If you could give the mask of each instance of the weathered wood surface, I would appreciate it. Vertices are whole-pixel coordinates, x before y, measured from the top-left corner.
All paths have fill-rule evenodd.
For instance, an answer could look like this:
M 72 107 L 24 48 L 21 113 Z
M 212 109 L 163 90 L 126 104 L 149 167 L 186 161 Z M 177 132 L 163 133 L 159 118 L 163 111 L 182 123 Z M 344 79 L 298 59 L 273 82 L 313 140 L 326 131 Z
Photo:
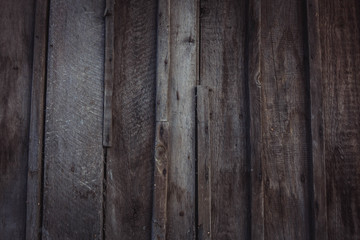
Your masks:
M 197 21 L 198 1 L 184 0 L 186 1 L 171 1 L 170 10 L 170 51 L 169 96 L 168 100 L 169 108 L 169 142 L 168 144 L 169 156 L 168 197 L 167 206 L 167 233 L 166 239 L 195 239 L 196 235 L 195 224 L 195 148 L 196 141 L 195 136 L 195 91 L 197 75 L 197 52 L 198 30 Z
M 106 180 L 107 178 L 105 221 L 105 238 L 110 239 L 149 239 L 151 229 L 153 159 L 155 132 L 155 83 L 156 61 L 156 23 L 157 1 L 115 1 L 114 20 L 115 33 L 114 46 L 115 51 L 114 60 L 113 99 L 112 106 L 113 115 L 112 138 L 112 147 L 107 149 L 107 165 Z
M 360 106 L 360 87 L 359 83 L 360 73 L 359 69 L 360 61 L 360 2 L 355 0 L 347 1 L 336 0 L 332 1 L 319 1 L 319 13 L 321 48 L 322 89 L 324 122 L 323 135 L 325 143 L 327 215 L 328 233 L 328 239 L 360 239 L 360 214 L 359 210 L 360 202 Z
M 104 51 L 104 2 L 100 0 L 82 1 L 52 1 L 50 5 L 49 44 L 46 106 L 44 172 L 44 194 L 42 239 L 102 239 L 103 167 L 104 157 L 102 143 L 103 97 Z
M 308 174 L 308 156 L 306 111 L 306 81 L 304 57 L 304 28 L 303 23 L 306 16 L 303 3 L 295 0 L 279 0 L 273 1 L 261 1 L 261 51 L 260 57 L 261 75 L 261 116 L 262 138 L 260 143 L 256 147 L 260 147 L 262 152 L 264 191 L 264 239 L 309 239 L 308 192 L 308 181 L 310 181 Z
M 34 1 L 11 1 L 1 0 L 0 3 L 0 239 L 25 239 L 26 211 L 26 193 L 29 125 L 32 63 L 33 33 Z
M 46 72 L 47 46 L 48 20 L 48 0 L 37 0 L 36 3 L 34 28 L 33 63 L 32 75 L 31 94 L 31 106 L 30 119 L 29 142 L 28 168 L 27 189 L 27 201 L 26 224 L 26 239 L 40 239 L 41 227 L 42 192 L 43 162 L 43 149 L 44 123 L 44 119 Z
M 169 114 L 168 110 L 169 84 L 170 77 L 169 73 L 170 67 L 170 0 L 163 0 L 158 1 L 157 22 L 157 50 L 156 83 L 156 118 L 156 130 L 154 152 L 154 176 L 153 199 L 152 225 L 151 236 L 152 240 L 166 239 L 167 221 L 167 206 L 169 162 L 169 123 L 168 118 Z
M 199 143 L 204 139 L 198 139 L 199 183 L 204 181 L 200 178 L 208 172 L 211 190 L 211 218 L 207 219 L 199 215 L 199 235 L 204 239 L 245 239 L 248 235 L 248 204 L 249 183 L 246 171 L 247 164 L 246 157 L 246 136 L 245 123 L 247 115 L 245 103 L 244 51 L 245 47 L 245 1 L 201 1 L 200 18 L 201 33 L 200 52 L 200 84 L 213 90 L 212 99 L 207 101 L 211 103 L 209 126 L 210 147 L 206 147 L 204 142 Z M 207 211 L 208 206 L 204 198 L 199 198 L 199 212 Z M 209 151 L 208 168 L 202 168 L 206 151 Z M 204 101 L 198 101 L 198 108 L 203 108 Z M 211 232 L 207 229 L 202 228 L 210 225 Z M 199 132 L 204 127 L 199 124 Z M 199 195 L 203 187 L 199 185 Z

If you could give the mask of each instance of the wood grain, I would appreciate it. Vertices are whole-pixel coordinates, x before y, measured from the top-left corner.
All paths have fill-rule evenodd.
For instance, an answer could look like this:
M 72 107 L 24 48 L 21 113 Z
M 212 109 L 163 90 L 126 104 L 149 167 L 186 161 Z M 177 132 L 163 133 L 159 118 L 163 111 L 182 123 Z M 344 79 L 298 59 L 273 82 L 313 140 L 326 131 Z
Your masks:
M 308 164 L 311 160 L 308 159 L 307 128 L 306 81 L 304 54 L 305 50 L 304 45 L 304 28 L 303 23 L 306 16 L 302 2 L 293 0 L 289 1 L 279 0 L 275 1 L 261 1 L 261 53 L 260 57 L 261 73 L 261 88 L 262 140 L 261 144 L 263 155 L 264 207 L 264 239 L 309 239 L 308 192 L 308 181 L 311 181 L 308 175 Z
M 50 5 L 50 19 L 47 88 L 46 104 L 44 176 L 43 227 L 42 239 L 102 239 L 102 213 L 103 163 L 104 157 L 102 143 L 103 97 L 104 52 L 104 2 L 99 0 L 88 1 L 84 0 L 74 2 L 70 1 L 52 1 Z
M 47 54 L 48 14 L 48 0 L 36 0 L 35 19 L 33 57 L 33 61 L 31 95 L 31 106 L 30 119 L 29 142 L 28 168 L 27 189 L 27 202 L 26 225 L 26 239 L 40 239 L 41 227 L 42 192 L 43 162 L 44 127 L 45 107 L 46 64 Z
M 26 193 L 27 171 L 29 128 L 32 58 L 33 36 L 34 27 L 33 25 L 35 1 L 11 1 L 1 0 L 0 5 L 0 120 L 0 218 L 0 239 L 24 239 L 26 232 Z
M 199 196 L 199 236 L 203 239 L 243 239 L 248 238 L 249 234 L 248 208 L 249 181 L 247 166 L 246 122 L 247 112 L 245 95 L 246 91 L 244 66 L 245 56 L 245 1 L 221 1 L 210 0 L 201 2 L 200 17 L 201 34 L 200 53 L 200 84 L 213 90 L 211 99 L 206 101 L 200 101 L 203 96 L 199 95 L 198 109 L 205 109 L 204 104 L 210 104 L 209 112 L 210 116 L 209 136 L 210 145 L 207 149 L 205 138 L 203 139 L 205 133 L 202 124 L 197 125 L 199 132 L 198 136 Z M 211 219 L 205 219 L 208 206 L 201 194 L 203 194 L 201 184 L 209 184 L 210 181 L 211 207 Z M 209 166 L 209 180 L 205 182 L 200 178 L 207 175 L 207 169 L 202 166 L 206 161 Z
M 169 166 L 167 211 L 168 215 L 166 239 L 195 239 L 195 150 L 195 91 L 197 75 L 197 51 L 198 31 L 197 21 L 198 1 L 184 0 L 186 1 L 171 1 L 170 12 L 170 59 L 169 106 Z
M 325 144 L 326 184 L 328 239 L 360 239 L 360 189 L 359 185 L 360 175 L 360 87 L 359 82 L 360 74 L 359 70 L 360 58 L 360 6 L 359 1 L 329 1 L 319 1 L 319 14 L 321 47 L 322 79 L 324 126 L 323 132 Z
M 105 238 L 110 239 L 149 239 L 151 234 L 152 190 L 155 129 L 155 84 L 156 62 L 156 26 L 157 4 L 156 0 L 148 1 L 142 0 L 140 1 L 115 1 L 114 18 L 114 66 L 113 99 L 112 103 L 113 119 L 112 134 L 113 138 L 112 147 L 107 149 L 107 187 L 105 221 Z

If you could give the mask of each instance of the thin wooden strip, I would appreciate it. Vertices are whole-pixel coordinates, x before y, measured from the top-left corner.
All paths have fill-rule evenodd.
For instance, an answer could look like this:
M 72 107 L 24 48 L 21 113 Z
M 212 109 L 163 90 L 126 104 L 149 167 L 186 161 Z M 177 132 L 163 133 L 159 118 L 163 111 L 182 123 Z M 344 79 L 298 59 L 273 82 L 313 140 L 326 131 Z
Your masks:
M 152 239 L 155 240 L 166 239 L 167 210 L 167 203 L 168 181 L 168 159 L 169 123 L 167 122 L 157 122 L 155 146 L 154 186 L 153 210 L 152 225 Z
M 262 139 L 262 129 L 261 106 L 262 99 L 261 98 L 261 67 L 260 63 L 261 49 L 261 0 L 249 0 L 248 17 L 248 24 L 247 28 L 248 36 L 248 55 L 249 57 L 247 66 L 248 76 L 249 106 L 250 132 L 249 136 L 250 144 L 251 186 L 251 239 L 264 239 L 264 193 L 263 186 Z
M 31 101 L 30 123 L 29 142 L 28 169 L 27 188 L 27 206 L 26 229 L 26 239 L 31 240 L 40 239 L 41 223 L 42 193 L 43 159 L 43 144 L 44 122 L 46 71 L 47 35 L 48 31 L 48 0 L 36 0 L 35 21 L 34 37 L 33 60 L 33 69 L 32 78 Z
M 198 36 L 197 15 L 198 1 L 188 0 L 183 1 L 171 1 L 170 38 L 170 71 L 169 104 L 168 117 L 170 126 L 169 143 L 169 183 L 167 216 L 167 239 L 195 239 L 195 150 L 195 93 L 197 69 L 196 61 L 198 52 L 197 46 Z
M 210 134 L 211 129 L 210 116 L 210 96 L 212 89 L 199 85 L 197 88 L 197 135 L 198 157 L 197 155 L 198 163 L 198 210 L 198 240 L 208 240 L 212 239 L 211 234 L 211 154 L 210 147 L 211 149 Z
M 314 209 L 314 229 L 315 239 L 327 239 L 327 212 L 326 189 L 326 178 L 324 142 L 323 128 L 324 130 L 323 111 L 322 75 L 321 72 L 322 70 L 320 36 L 319 23 L 319 8 L 318 0 L 307 0 L 307 20 L 309 51 L 309 64 L 310 86 L 311 122 L 312 150 L 313 183 L 314 201 L 312 208 Z
M 90 1 L 84 0 L 76 1 L 67 0 L 63 1 L 52 1 L 50 7 L 48 64 L 45 133 L 44 172 L 43 220 L 42 239 L 102 239 L 103 215 L 103 167 L 104 157 L 102 140 L 103 106 L 104 46 L 104 2 L 100 0 Z
M 103 147 L 111 147 L 112 143 L 112 100 L 113 90 L 114 68 L 114 0 L 106 0 L 106 5 L 104 14 L 105 20 L 105 53 L 104 76 L 104 104 L 103 127 Z

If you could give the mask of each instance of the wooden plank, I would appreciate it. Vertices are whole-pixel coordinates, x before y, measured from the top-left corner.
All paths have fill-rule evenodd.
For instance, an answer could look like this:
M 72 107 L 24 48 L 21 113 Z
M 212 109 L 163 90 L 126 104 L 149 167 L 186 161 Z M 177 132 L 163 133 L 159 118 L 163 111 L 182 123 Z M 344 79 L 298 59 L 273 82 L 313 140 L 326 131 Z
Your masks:
M 248 59 L 245 63 L 245 73 L 247 73 L 246 77 L 248 81 L 247 86 L 248 90 L 249 132 L 247 137 L 249 138 L 248 155 L 250 161 L 251 191 L 251 208 L 250 206 L 251 212 L 251 239 L 264 239 L 264 196 L 263 173 L 262 136 L 262 115 L 261 106 L 262 102 L 261 87 L 261 66 L 260 62 L 261 56 L 261 0 L 251 0 L 249 2 L 247 20 L 247 27 L 246 32 L 248 37 L 247 40 L 247 46 L 245 55 L 247 55 Z
M 359 83 L 360 73 L 359 69 L 360 61 L 360 2 L 355 0 L 343 1 L 337 0 L 333 1 L 325 0 L 319 2 L 319 14 L 321 49 L 324 127 L 323 131 L 325 144 L 326 179 L 328 239 L 360 239 L 360 188 L 359 184 L 360 178 L 360 90 Z
M 168 215 L 167 222 L 167 234 L 166 239 L 195 239 L 195 156 L 195 91 L 197 75 L 197 52 L 198 30 L 197 21 L 198 1 L 184 0 L 186 1 L 171 1 L 170 12 L 170 62 L 169 105 L 169 124 L 170 128 L 169 139 L 169 157 L 168 196 L 167 211 Z
M 0 239 L 24 239 L 26 230 L 26 193 L 27 171 L 29 127 L 30 103 L 33 37 L 34 1 L 11 1 L 1 0 L 0 5 L 0 120 L 0 193 Z
M 113 90 L 114 68 L 114 60 L 113 62 L 114 56 L 114 4 L 115 4 L 114 0 L 106 0 L 106 5 L 104 14 L 105 20 L 105 59 L 104 68 L 105 72 L 104 73 L 104 111 L 103 122 L 104 120 L 103 127 L 103 143 L 104 147 L 111 147 L 112 143 L 112 100 Z
M 321 67 L 322 67 L 321 58 L 320 30 L 319 27 L 319 0 L 307 0 L 307 22 L 309 51 L 308 55 L 309 65 L 310 96 L 311 118 L 311 136 L 312 140 L 311 145 L 312 154 L 313 182 L 313 205 L 314 223 L 313 229 L 314 239 L 327 239 L 327 218 L 326 185 L 326 178 L 324 140 L 323 101 Z
M 304 3 L 294 0 L 266 0 L 261 2 L 261 54 L 260 58 L 261 74 L 261 114 L 263 166 L 264 196 L 264 239 L 309 239 L 309 202 L 308 189 L 310 179 L 308 173 L 309 154 L 307 140 L 307 120 L 306 80 L 304 56 L 305 51 L 304 32 L 304 19 L 306 15 Z
M 42 239 L 102 239 L 103 167 L 104 156 L 102 144 L 104 49 L 104 2 L 99 0 L 90 1 L 82 0 L 74 2 L 68 0 L 64 1 L 52 1 L 50 5 L 49 42 L 45 132 L 43 218 Z
M 210 109 L 211 95 L 212 89 L 199 85 L 197 88 L 197 142 L 198 150 L 197 154 L 198 162 L 198 200 L 198 239 L 203 240 L 212 238 L 211 233 L 211 171 L 211 149 L 211 143 L 210 138 L 211 134 Z
M 28 174 L 27 183 L 27 203 L 26 226 L 26 239 L 40 239 L 41 227 L 42 190 L 43 164 L 43 148 L 45 97 L 46 72 L 47 44 L 48 22 L 48 0 L 36 0 L 35 19 L 34 37 L 33 58 L 33 69 L 32 76 L 31 99 L 30 125 L 29 136 Z
M 115 1 L 114 18 L 114 73 L 112 109 L 113 113 L 112 140 L 112 147 L 107 149 L 107 169 L 106 173 L 107 185 L 105 220 L 105 238 L 110 239 L 149 239 L 151 234 L 152 189 L 153 171 L 153 162 L 155 131 L 155 88 L 156 54 L 156 26 L 157 0 L 142 1 Z
M 157 54 L 156 87 L 156 122 L 154 174 L 153 206 L 152 219 L 152 234 L 151 239 L 166 239 L 167 221 L 167 205 L 168 183 L 168 176 L 169 170 L 168 166 L 169 150 L 169 133 L 168 110 L 169 80 L 170 58 L 170 0 L 163 0 L 158 1 L 157 32 Z
M 211 101 L 210 118 L 211 125 L 210 138 L 210 149 L 204 149 L 202 140 L 198 138 L 199 166 L 198 173 L 201 178 L 207 171 L 201 165 L 207 157 L 203 152 L 209 150 L 209 164 L 211 168 L 209 173 L 211 185 L 211 223 L 206 222 L 199 214 L 199 224 L 205 224 L 199 228 L 199 236 L 205 239 L 244 239 L 249 238 L 249 229 L 250 225 L 248 217 L 249 199 L 249 180 L 247 168 L 247 153 L 246 130 L 247 109 L 245 96 L 246 92 L 244 69 L 245 59 L 244 55 L 245 43 L 245 25 L 246 21 L 245 8 L 246 1 L 222 1 L 210 0 L 201 2 L 200 16 L 201 32 L 200 55 L 200 84 L 213 90 Z M 201 214 L 207 211 L 208 204 L 199 202 L 198 207 Z M 198 101 L 198 109 L 205 108 L 203 101 Z M 202 227 L 210 228 L 210 234 L 204 233 Z M 202 194 L 202 188 L 199 178 L 199 194 Z M 201 124 L 197 126 L 203 132 Z M 203 137 L 200 133 L 197 137 Z

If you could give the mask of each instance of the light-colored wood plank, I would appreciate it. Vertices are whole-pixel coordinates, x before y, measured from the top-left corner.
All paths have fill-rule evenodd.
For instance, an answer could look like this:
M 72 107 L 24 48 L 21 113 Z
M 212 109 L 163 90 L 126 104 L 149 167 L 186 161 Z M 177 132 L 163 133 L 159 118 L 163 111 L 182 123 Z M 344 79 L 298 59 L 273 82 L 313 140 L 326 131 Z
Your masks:
M 29 136 L 28 174 L 27 183 L 27 203 L 26 226 L 26 239 L 31 240 L 40 239 L 41 227 L 42 190 L 43 165 L 44 123 L 46 71 L 47 47 L 48 19 L 48 0 L 37 0 L 36 2 L 34 35 L 33 58 L 33 71 L 32 76 L 31 99 L 30 125 Z
M 42 233 L 42 239 L 102 239 L 103 171 L 103 164 L 104 156 L 102 142 L 103 104 L 104 48 L 104 16 L 105 3 L 100 0 L 89 1 L 85 0 L 75 1 L 65 0 L 67 1 L 51 1 L 50 10 L 48 64 L 45 135 L 43 224 Z

